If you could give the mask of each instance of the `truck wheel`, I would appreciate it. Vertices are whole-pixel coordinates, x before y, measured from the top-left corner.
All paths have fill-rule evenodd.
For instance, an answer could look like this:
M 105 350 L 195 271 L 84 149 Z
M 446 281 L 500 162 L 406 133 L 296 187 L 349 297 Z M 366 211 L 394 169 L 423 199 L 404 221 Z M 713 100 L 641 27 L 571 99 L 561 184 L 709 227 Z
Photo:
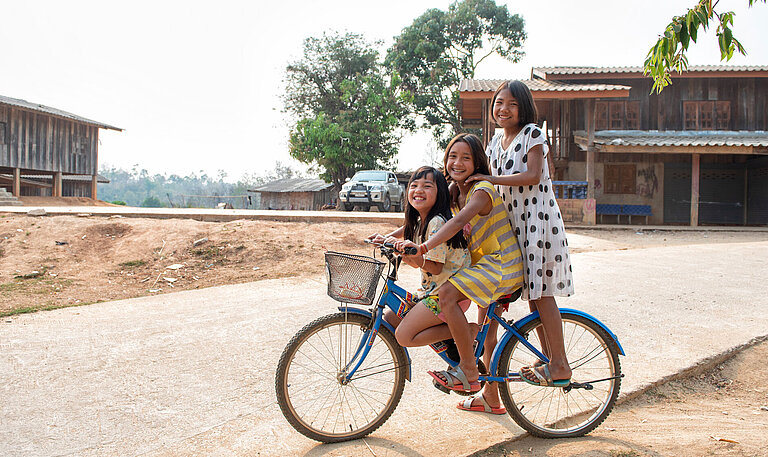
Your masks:
M 384 200 L 381 204 L 378 205 L 379 211 L 382 212 L 389 212 L 391 208 L 391 201 L 389 195 L 385 195 Z
M 354 205 L 352 204 L 341 202 L 339 204 L 339 209 L 343 211 L 352 211 L 354 207 Z

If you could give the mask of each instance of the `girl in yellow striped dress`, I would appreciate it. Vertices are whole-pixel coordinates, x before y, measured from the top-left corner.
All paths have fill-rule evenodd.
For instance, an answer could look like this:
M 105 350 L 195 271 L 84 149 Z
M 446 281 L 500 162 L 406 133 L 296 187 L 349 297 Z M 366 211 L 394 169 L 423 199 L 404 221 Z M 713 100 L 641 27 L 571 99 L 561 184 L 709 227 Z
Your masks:
M 481 140 L 475 135 L 462 133 L 453 138 L 446 149 L 444 160 L 444 173 L 452 185 L 452 210 L 455 216 L 443 225 L 440 230 L 419 246 L 408 240 L 396 242 L 396 248 L 402 250 L 407 246 L 417 247 L 422 254 L 443 243 L 462 230 L 468 241 L 471 258 L 471 266 L 457 271 L 438 291 L 440 305 L 459 352 L 460 362 L 456 369 L 430 373 L 436 381 L 448 389 L 475 392 L 480 391 L 479 372 L 474 360 L 473 347 L 473 335 L 469 324 L 459 305 L 462 300 L 470 299 L 482 308 L 502 296 L 513 292 L 523 285 L 523 264 L 520 249 L 503 202 L 493 185 L 485 181 L 467 182 L 467 178 L 475 174 L 489 175 L 489 166 Z M 486 348 L 486 355 L 490 356 L 492 351 Z

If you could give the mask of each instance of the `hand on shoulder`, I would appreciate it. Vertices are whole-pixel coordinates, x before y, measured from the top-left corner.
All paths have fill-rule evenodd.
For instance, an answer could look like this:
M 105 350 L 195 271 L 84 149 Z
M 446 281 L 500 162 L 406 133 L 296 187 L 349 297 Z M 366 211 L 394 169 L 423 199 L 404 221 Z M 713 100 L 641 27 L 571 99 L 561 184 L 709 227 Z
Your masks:
M 474 174 L 466 179 L 466 182 L 471 183 L 471 182 L 482 181 L 487 181 L 491 183 L 493 183 L 493 177 L 488 175 L 478 174 Z

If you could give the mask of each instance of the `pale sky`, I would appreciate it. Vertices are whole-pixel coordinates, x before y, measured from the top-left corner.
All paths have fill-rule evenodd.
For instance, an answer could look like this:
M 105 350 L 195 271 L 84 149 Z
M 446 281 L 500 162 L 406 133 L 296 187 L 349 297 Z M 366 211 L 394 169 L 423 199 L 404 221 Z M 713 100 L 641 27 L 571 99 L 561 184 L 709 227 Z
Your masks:
M 381 57 L 399 32 L 429 8 L 446 10 L 451 1 L 397 0 L 370 2 L 336 0 L 272 1 L 135 1 L 129 2 L 29 0 L 3 2 L 0 6 L 0 40 L 3 46 L 0 74 L 0 94 L 54 107 L 125 129 L 123 133 L 101 130 L 100 163 L 129 169 L 136 165 L 153 173 L 179 174 L 227 172 L 227 181 L 235 181 L 245 173 L 263 175 L 274 169 L 276 160 L 300 170 L 304 168 L 289 157 L 287 142 L 290 127 L 297 120 L 282 113 L 282 79 L 287 63 L 300 59 L 303 39 L 330 31 L 362 33 L 369 41 L 382 40 Z M 496 1 L 524 18 L 528 38 L 524 44 L 525 58 L 516 65 L 500 59 L 484 62 L 479 68 L 476 78 L 529 78 L 532 66 L 580 65 L 603 66 L 641 66 L 648 50 L 674 15 L 679 15 L 695 4 L 695 0 L 647 0 L 640 2 L 614 0 Z M 759 3 L 749 11 L 746 0 L 721 0 L 719 9 L 736 11 L 734 34 L 748 50 L 748 56 L 734 56 L 730 65 L 768 65 L 768 42 L 764 26 L 768 23 L 768 5 Z M 405 136 L 398 155 L 399 170 L 408 170 L 427 162 L 429 153 L 435 150 L 428 133 Z M 719 52 L 711 31 L 689 53 L 690 65 L 719 64 Z

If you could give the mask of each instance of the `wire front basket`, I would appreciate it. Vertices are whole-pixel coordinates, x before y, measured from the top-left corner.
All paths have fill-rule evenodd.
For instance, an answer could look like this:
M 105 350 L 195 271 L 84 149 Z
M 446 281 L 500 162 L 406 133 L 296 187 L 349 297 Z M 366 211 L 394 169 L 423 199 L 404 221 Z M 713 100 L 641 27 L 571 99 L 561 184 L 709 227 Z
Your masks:
M 328 283 L 328 295 L 339 302 L 367 305 L 372 304 L 374 299 L 378 282 L 384 263 L 370 257 L 329 251 L 325 253 L 326 272 Z

